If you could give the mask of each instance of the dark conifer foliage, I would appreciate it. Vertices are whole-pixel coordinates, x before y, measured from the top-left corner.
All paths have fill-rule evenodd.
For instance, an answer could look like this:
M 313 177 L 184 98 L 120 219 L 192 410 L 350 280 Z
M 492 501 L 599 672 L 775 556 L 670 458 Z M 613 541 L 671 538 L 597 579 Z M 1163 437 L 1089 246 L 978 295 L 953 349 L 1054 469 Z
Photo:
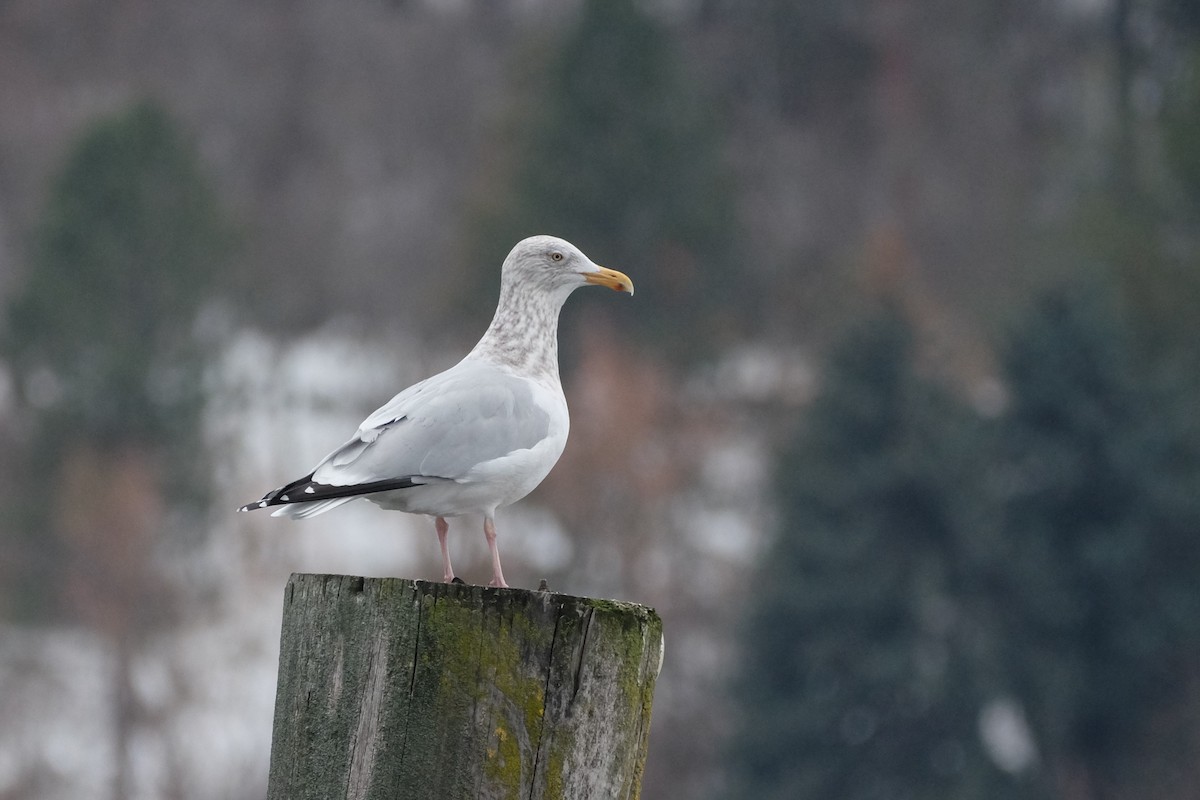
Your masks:
M 829 360 L 824 388 L 781 458 L 777 490 L 782 516 L 778 532 L 766 553 L 744 639 L 745 654 L 737 690 L 744 714 L 732 751 L 734 796 L 748 798 L 1017 797 L 1015 784 L 987 759 L 977 732 L 977 717 L 987 699 L 979 662 L 984 649 L 962 534 L 960 498 L 971 490 L 972 473 L 964 456 L 968 437 L 981 435 L 968 413 L 914 372 L 912 334 L 899 314 L 890 309 L 852 330 Z

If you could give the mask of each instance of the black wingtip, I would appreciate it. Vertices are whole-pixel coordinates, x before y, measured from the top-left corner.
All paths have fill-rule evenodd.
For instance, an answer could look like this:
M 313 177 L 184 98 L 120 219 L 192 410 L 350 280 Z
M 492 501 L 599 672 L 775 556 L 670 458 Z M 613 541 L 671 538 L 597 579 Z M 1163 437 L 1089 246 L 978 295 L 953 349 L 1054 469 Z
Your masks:
M 299 501 L 291 498 L 289 494 L 292 490 L 310 483 L 314 473 L 310 473 L 303 477 L 267 493 L 259 500 L 245 505 L 236 510 L 240 512 L 248 512 L 271 506 L 282 505 Z
M 238 512 L 246 512 L 268 507 L 346 497 L 358 496 L 413 487 L 420 484 L 410 477 L 376 481 L 353 485 L 337 486 L 316 483 L 312 481 L 313 473 L 268 493 L 260 500 L 245 505 L 237 509 Z

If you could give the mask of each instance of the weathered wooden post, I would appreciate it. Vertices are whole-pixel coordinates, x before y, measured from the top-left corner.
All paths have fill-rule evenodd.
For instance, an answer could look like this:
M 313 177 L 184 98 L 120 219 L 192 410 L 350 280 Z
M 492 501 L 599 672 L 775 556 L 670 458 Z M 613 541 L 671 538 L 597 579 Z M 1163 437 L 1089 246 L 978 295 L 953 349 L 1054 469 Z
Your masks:
M 359 798 L 575 800 L 638 797 L 646 755 L 652 695 L 662 656 L 662 623 L 655 611 L 637 605 L 538 592 L 406 580 L 296 574 L 289 581 L 285 597 L 268 800 Z

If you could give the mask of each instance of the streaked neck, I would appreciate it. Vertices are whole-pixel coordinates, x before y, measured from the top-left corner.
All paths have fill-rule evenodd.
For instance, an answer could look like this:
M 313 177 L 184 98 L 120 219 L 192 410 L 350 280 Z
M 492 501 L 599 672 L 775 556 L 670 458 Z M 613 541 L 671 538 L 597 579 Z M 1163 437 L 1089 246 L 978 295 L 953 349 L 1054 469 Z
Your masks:
M 490 326 L 468 357 L 487 360 L 532 377 L 558 378 L 558 329 L 559 313 L 566 296 L 548 292 L 516 292 L 506 285 L 502 289 L 499 304 Z

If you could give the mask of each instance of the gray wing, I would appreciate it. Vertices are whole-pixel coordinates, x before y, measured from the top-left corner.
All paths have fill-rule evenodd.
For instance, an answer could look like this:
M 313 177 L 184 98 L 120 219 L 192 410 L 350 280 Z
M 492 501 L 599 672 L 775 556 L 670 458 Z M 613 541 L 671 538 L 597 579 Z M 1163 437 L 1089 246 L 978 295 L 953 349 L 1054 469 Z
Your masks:
M 539 402 L 532 383 L 483 362 L 465 361 L 404 391 L 367 418 L 354 438 L 325 458 L 311 476 L 312 483 L 343 487 L 409 478 L 420 484 L 420 478 L 461 479 L 476 465 L 519 450 L 531 448 L 547 437 L 550 430 L 550 411 Z

